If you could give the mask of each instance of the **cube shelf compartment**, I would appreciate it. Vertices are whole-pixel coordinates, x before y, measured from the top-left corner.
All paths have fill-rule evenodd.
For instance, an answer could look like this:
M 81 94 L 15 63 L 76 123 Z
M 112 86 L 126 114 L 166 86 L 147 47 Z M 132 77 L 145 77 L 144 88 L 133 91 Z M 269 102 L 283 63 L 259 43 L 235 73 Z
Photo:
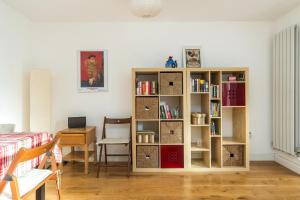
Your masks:
M 163 144 L 183 144 L 184 139 L 183 136 L 183 122 L 181 121 L 167 121 L 163 122 L 160 122 L 160 128 L 161 132 L 160 137 L 160 142 Z
M 235 68 L 178 68 L 174 69 L 164 68 L 134 68 L 132 71 L 132 91 L 133 103 L 132 110 L 133 125 L 132 130 L 133 172 L 196 171 L 206 171 L 210 172 L 219 171 L 245 171 L 249 170 L 249 164 L 248 111 L 248 68 L 240 67 Z M 144 133 L 140 131 L 148 132 L 154 139 L 154 143 L 138 143 L 137 134 Z M 205 114 L 205 120 L 195 120 L 192 124 L 191 113 L 197 113 Z M 145 82 L 149 88 L 146 93 L 138 87 Z M 154 90 L 149 86 L 149 82 L 153 85 Z M 203 119 L 203 115 L 199 115 Z
M 138 145 L 137 148 L 137 153 L 136 164 L 138 168 L 158 168 L 159 166 L 159 150 L 158 146 L 153 146 L 155 145 L 150 146 Z
M 161 168 L 184 168 L 184 150 L 182 145 L 162 145 L 160 146 L 161 154 Z
M 244 158 L 244 153 L 245 149 L 244 145 L 223 145 L 223 166 L 226 167 L 242 167 L 245 165 Z

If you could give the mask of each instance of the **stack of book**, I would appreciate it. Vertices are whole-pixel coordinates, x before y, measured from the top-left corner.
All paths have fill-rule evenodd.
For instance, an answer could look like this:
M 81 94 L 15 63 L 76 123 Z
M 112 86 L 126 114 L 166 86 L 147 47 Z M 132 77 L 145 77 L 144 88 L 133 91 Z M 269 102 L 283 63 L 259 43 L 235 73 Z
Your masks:
M 168 105 L 160 105 L 160 118 L 163 119 L 178 119 L 180 118 L 179 113 L 179 108 L 178 106 L 174 108 L 170 108 L 170 106 Z
M 205 80 L 199 79 L 192 79 L 192 92 L 209 92 L 209 82 Z
M 220 103 L 215 102 L 211 102 L 210 109 L 210 113 L 211 117 L 219 117 L 220 115 Z
M 157 94 L 156 91 L 157 86 L 156 81 L 137 81 L 136 86 L 136 94 L 139 95 L 155 95 Z
M 211 94 L 211 98 L 220 98 L 219 85 L 215 85 L 211 84 L 210 88 Z

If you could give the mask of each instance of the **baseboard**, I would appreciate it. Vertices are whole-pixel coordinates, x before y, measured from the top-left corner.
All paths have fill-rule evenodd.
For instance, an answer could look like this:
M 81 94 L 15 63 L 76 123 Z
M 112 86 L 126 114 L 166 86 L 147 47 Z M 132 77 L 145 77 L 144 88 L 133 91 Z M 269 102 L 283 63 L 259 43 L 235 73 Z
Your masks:
M 274 161 L 274 154 L 272 153 L 267 153 L 265 154 L 251 154 L 250 157 L 250 161 Z
M 298 157 L 294 156 L 291 155 L 286 153 L 274 150 L 274 153 L 275 161 L 285 167 L 291 170 L 300 175 L 300 161 Z

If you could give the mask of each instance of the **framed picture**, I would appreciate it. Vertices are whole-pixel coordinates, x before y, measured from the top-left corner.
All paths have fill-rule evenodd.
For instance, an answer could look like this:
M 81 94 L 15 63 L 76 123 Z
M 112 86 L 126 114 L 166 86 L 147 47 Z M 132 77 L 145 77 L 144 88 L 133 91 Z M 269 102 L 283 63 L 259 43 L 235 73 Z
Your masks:
M 79 51 L 78 54 L 78 60 L 79 58 L 78 65 L 78 79 L 79 91 L 82 92 L 91 92 L 104 91 L 108 90 L 108 76 L 107 55 L 107 51 L 105 50 L 97 50 L 93 51 Z
M 203 59 L 202 61 L 201 48 L 199 47 L 187 47 L 183 48 L 183 66 L 186 67 L 201 67 L 202 65 Z

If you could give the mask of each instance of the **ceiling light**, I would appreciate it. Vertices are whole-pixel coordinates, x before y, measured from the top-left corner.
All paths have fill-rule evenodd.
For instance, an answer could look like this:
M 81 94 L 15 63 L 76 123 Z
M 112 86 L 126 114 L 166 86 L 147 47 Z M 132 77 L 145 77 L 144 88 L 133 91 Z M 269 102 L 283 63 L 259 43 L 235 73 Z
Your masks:
M 148 18 L 156 16 L 160 13 L 161 9 L 161 1 L 159 0 L 131 0 L 131 9 L 134 15 L 138 16 L 139 17 Z

